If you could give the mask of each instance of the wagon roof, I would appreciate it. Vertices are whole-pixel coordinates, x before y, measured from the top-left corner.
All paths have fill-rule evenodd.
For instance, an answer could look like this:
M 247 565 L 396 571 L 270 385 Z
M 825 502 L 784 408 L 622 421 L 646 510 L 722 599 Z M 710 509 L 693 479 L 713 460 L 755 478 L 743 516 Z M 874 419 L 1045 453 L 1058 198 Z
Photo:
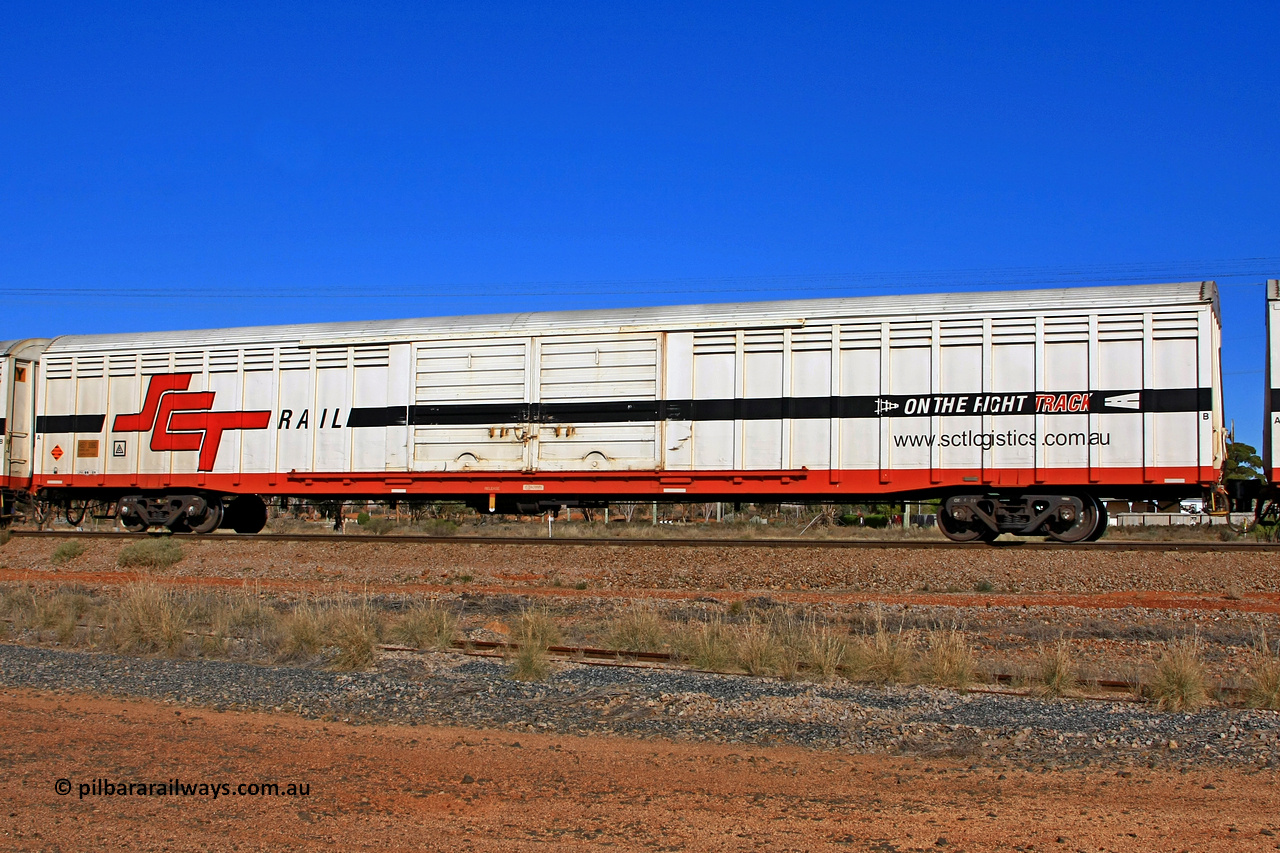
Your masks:
M 515 334 L 612 333 L 653 330 L 681 331 L 720 327 L 782 327 L 838 321 L 914 319 L 920 315 L 995 316 L 1031 312 L 1081 313 L 1086 310 L 1126 310 L 1211 304 L 1216 308 L 1217 293 L 1214 281 L 991 292 L 938 293 L 566 311 L 539 312 L 248 327 L 203 330 L 64 336 L 56 339 L 47 352 L 126 349 L 183 349 L 225 345 L 285 343 L 320 346 L 428 339 L 442 337 L 502 336 Z

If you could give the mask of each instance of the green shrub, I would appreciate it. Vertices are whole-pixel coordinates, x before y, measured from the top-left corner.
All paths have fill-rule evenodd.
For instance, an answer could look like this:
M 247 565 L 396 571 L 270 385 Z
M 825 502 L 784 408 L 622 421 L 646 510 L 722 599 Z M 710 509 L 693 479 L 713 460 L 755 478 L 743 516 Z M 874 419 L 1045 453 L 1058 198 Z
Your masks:
M 78 540 L 68 540 L 59 544 L 51 556 L 51 563 L 54 565 L 64 565 L 82 554 L 85 550 L 83 545 Z
M 875 514 L 877 515 L 866 515 L 863 522 L 864 526 L 877 529 L 886 528 L 889 524 L 890 520 L 888 516 Z
M 121 549 L 118 559 L 118 565 L 122 568 L 145 568 L 157 570 L 170 568 L 182 560 L 183 554 L 181 546 L 171 539 L 151 539 L 130 543 Z
M 385 535 L 396 528 L 396 522 L 392 519 L 384 517 L 372 518 L 362 526 L 364 530 L 372 535 L 381 536 Z
M 455 535 L 459 529 L 459 525 L 456 521 L 445 519 L 429 519 L 421 524 L 420 528 L 424 534 L 430 536 L 443 537 Z
M 362 511 L 357 516 L 357 524 L 362 527 L 368 526 L 372 518 L 368 512 Z

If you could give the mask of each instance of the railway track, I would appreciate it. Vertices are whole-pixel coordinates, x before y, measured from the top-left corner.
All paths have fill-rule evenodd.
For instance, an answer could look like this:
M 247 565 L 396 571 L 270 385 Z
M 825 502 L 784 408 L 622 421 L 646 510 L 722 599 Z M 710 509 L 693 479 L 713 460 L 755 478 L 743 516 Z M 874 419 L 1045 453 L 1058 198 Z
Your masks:
M 843 540 L 679 538 L 568 537 L 560 538 L 532 537 L 431 536 L 410 534 L 381 536 L 366 535 L 263 533 L 246 536 L 228 533 L 199 536 L 199 542 L 245 542 L 258 541 L 375 544 L 442 544 L 583 547 L 736 548 L 894 550 L 987 550 L 1115 552 L 1147 551 L 1160 552 L 1222 552 L 1259 553 L 1280 551 L 1280 542 L 1224 542 L 1175 540 L 1153 541 L 1119 540 L 1071 544 L 1020 540 L 998 541 L 994 543 L 962 543 L 943 540 Z M 10 533 L 17 538 L 140 539 L 174 535 L 180 538 L 197 538 L 189 534 L 161 534 L 64 530 L 41 531 L 16 529 Z
M 742 674 L 735 671 L 697 670 L 672 652 L 629 651 L 575 646 L 549 646 L 545 652 L 554 659 L 598 666 L 607 666 L 680 669 L 719 674 Z M 1142 682 L 1114 679 L 1090 679 L 1081 683 L 1073 698 L 1084 700 L 1141 702 L 1145 686 Z M 1023 685 L 1025 677 L 1005 672 L 987 672 L 967 688 L 966 692 L 1027 696 L 1033 695 L 1031 690 Z M 453 651 L 477 657 L 502 658 L 519 649 L 519 644 L 490 641 L 469 640 L 453 643 Z M 1220 684 L 1215 690 L 1221 701 L 1228 704 L 1239 704 L 1246 698 L 1244 689 Z M 389 644 L 379 645 L 381 651 L 423 654 L 429 653 L 413 647 Z

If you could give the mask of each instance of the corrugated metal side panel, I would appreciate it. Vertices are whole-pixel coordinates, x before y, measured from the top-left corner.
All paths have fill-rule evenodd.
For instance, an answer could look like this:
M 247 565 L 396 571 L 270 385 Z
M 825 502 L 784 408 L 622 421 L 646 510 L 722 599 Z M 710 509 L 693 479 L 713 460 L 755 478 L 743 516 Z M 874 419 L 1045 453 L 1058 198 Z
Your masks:
M 1267 354 L 1264 365 L 1266 392 L 1264 396 L 1263 458 L 1266 476 L 1270 483 L 1275 483 L 1280 469 L 1280 424 L 1277 417 L 1280 413 L 1277 388 L 1280 384 L 1280 279 L 1272 279 L 1267 281 L 1267 309 L 1265 313 L 1267 344 Z
M 175 349 L 186 346 L 296 343 L 300 341 L 359 342 L 365 339 L 425 339 L 482 335 L 524 335 L 546 332 L 558 333 L 692 329 L 704 326 L 800 325 L 816 321 L 870 318 L 957 315 L 991 316 L 1006 313 L 1049 313 L 1078 314 L 1084 311 L 1200 304 L 1216 300 L 1216 288 L 1211 281 L 1171 284 L 967 293 L 922 294 L 745 303 L 732 303 L 579 311 L 492 315 L 129 334 L 60 337 L 49 346 L 51 352 L 123 349 Z

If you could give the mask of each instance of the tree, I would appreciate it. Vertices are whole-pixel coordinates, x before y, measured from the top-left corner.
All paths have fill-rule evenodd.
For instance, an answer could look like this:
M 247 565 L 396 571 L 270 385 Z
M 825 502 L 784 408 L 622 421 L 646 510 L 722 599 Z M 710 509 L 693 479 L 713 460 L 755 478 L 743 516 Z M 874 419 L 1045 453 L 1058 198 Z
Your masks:
M 1262 468 L 1263 463 L 1255 448 L 1241 442 L 1228 441 L 1224 468 L 1224 480 L 1260 480 L 1264 479 Z

